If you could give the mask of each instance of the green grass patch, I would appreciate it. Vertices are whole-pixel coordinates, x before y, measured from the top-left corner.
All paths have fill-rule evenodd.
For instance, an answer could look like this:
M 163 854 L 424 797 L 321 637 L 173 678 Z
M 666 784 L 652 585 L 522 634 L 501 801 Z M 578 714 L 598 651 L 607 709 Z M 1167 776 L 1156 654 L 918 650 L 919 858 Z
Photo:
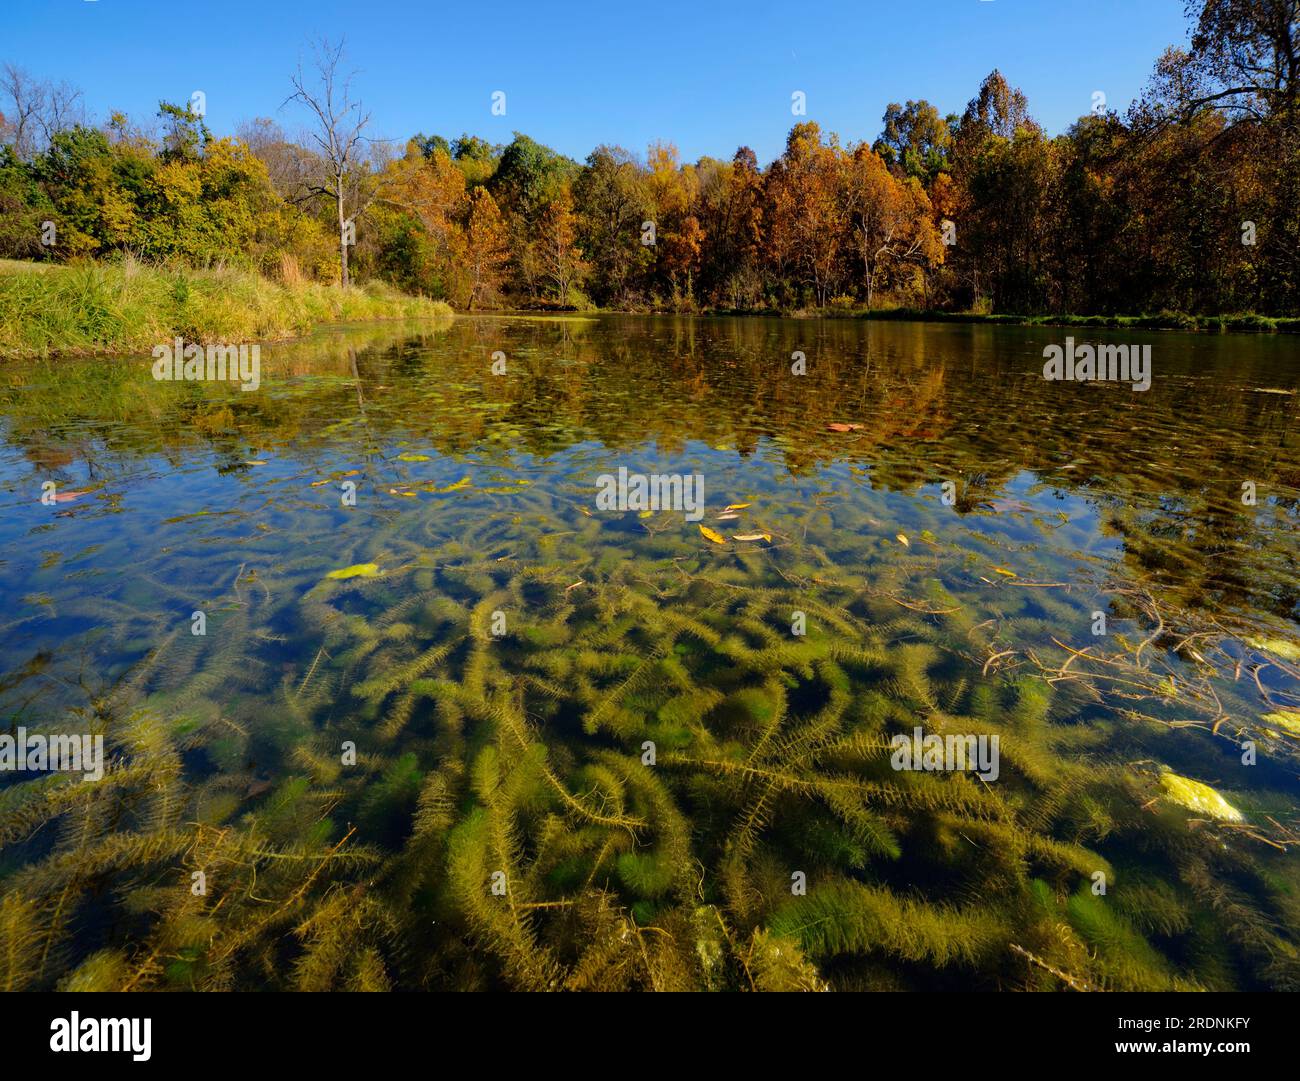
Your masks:
M 298 337 L 322 323 L 396 319 L 445 318 L 453 313 L 444 302 L 406 295 L 386 284 L 376 282 L 345 288 L 313 282 L 279 283 L 248 271 L 228 268 L 202 270 L 154 267 L 132 263 L 110 264 L 91 263 L 55 268 L 46 265 L 5 261 L 0 266 L 0 357 L 10 358 L 64 354 L 123 353 L 146 351 L 179 335 L 188 341 L 230 343 Z

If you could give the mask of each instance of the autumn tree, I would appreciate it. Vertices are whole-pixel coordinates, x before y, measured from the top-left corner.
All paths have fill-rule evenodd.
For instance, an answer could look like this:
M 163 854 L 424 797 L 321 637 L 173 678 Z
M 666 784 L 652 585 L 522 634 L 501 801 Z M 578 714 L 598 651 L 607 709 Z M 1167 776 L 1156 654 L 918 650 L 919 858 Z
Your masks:
M 630 154 L 620 147 L 600 146 L 587 158 L 586 167 L 572 187 L 580 223 L 580 245 L 592 263 L 595 297 L 602 304 L 616 303 L 629 297 L 641 272 L 649 266 L 651 257 L 648 247 L 642 243 L 642 225 L 652 207 L 643 172 Z
M 997 70 L 984 79 L 976 96 L 968 103 L 954 137 L 955 216 L 959 239 L 952 259 L 969 287 L 973 304 L 991 303 L 994 311 L 1038 311 L 1049 293 L 1044 276 L 1045 250 L 1051 239 L 1044 216 L 1049 203 L 1053 169 L 1053 152 L 1040 126 L 1031 118 L 1024 93 L 1011 87 Z
M 557 301 L 562 304 L 570 303 L 574 292 L 587 268 L 577 243 L 578 225 L 571 192 L 567 186 L 562 188 L 543 213 L 540 223 L 538 244 L 545 276 Z
M 756 305 L 762 299 L 763 285 L 761 271 L 764 243 L 764 179 L 753 150 L 748 147 L 740 147 L 725 170 L 720 170 L 715 194 L 704 205 L 712 211 L 701 221 L 709 241 L 704 254 L 705 274 L 715 297 L 724 301 L 734 308 Z
M 768 231 L 766 252 L 774 268 L 784 276 L 793 276 L 800 284 L 812 287 L 816 304 L 826 305 L 839 278 L 841 240 L 844 235 L 845 212 L 839 189 L 840 160 L 842 153 L 833 135 L 829 144 L 823 142 L 819 126 L 812 121 L 795 125 L 788 137 L 785 152 L 767 172 L 765 215 Z
M 751 149 L 685 163 L 671 141 L 651 143 L 644 161 L 617 147 L 599 146 L 580 165 L 519 131 L 505 146 L 472 134 L 414 136 L 402 157 L 389 161 L 343 71 L 343 47 L 320 42 L 310 86 L 300 67 L 290 97 L 312 120 L 306 139 L 292 138 L 267 118 L 241 125 L 234 139 L 216 138 L 189 107 L 162 103 L 158 125 L 112 114 L 101 128 L 78 122 L 79 92 L 34 78 L 15 65 L 0 65 L 0 255 L 59 260 L 120 254 L 189 263 L 236 262 L 289 279 L 380 276 L 403 288 L 476 308 L 497 301 L 574 303 L 580 296 L 606 307 L 706 304 L 737 309 L 832 302 L 843 289 L 874 307 L 887 292 L 897 301 L 1005 312 L 1114 313 L 1152 311 L 1300 313 L 1300 0 L 1191 0 L 1189 43 L 1163 52 L 1141 97 L 1125 112 L 1083 116 L 1060 135 L 1050 138 L 1030 114 L 1027 98 L 995 70 L 983 81 L 958 119 L 921 98 L 888 105 L 877 140 L 846 150 L 813 122 L 795 125 L 779 158 L 764 170 Z
M 439 148 L 426 157 L 420 144 L 412 139 L 404 156 L 388 164 L 383 198 L 372 213 L 375 232 L 379 233 L 371 258 L 375 268 L 389 280 L 410 291 L 418 291 L 446 299 L 464 295 L 464 270 L 461 262 L 464 251 L 464 219 L 469 206 L 464 175 L 452 161 L 448 150 Z
M 467 306 L 471 311 L 478 304 L 494 296 L 500 288 L 504 277 L 504 268 L 509 258 L 508 234 L 500 211 L 490 192 L 484 187 L 477 187 L 471 195 L 464 247 L 464 264 L 468 277 Z
M 877 281 L 890 272 L 897 277 L 903 269 L 932 265 L 942 261 L 942 245 L 933 219 L 929 200 L 916 177 L 900 179 L 892 174 L 882 157 L 864 144 L 859 144 L 844 164 L 843 202 L 850 229 L 852 248 L 860 264 L 868 311 L 872 306 Z
M 506 220 L 510 239 L 511 267 L 517 289 L 529 297 L 536 297 L 543 282 L 550 279 L 555 252 L 546 250 L 546 239 L 543 235 L 543 219 L 579 170 L 577 163 L 517 131 L 513 140 L 501 153 L 488 185 Z M 571 192 L 567 197 L 572 209 Z

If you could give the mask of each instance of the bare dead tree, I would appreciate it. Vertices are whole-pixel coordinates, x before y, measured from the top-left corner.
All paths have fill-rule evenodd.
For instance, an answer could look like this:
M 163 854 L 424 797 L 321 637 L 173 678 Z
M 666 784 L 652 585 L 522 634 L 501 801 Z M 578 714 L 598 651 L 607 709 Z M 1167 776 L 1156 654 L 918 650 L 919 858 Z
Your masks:
M 65 83 L 56 84 L 35 78 L 24 69 L 11 64 L 5 64 L 0 70 L 0 139 L 10 144 L 19 159 L 29 160 L 47 146 L 56 132 L 85 120 L 81 92 Z
M 318 197 L 308 188 L 319 167 L 317 156 L 304 146 L 289 138 L 277 123 L 269 118 L 260 117 L 239 124 L 235 134 L 266 167 L 271 181 L 278 194 L 288 202 L 299 206 Z
M 315 196 L 331 200 L 336 208 L 341 270 L 341 285 L 350 284 L 348 246 L 355 240 L 355 223 L 369 207 L 377 194 L 368 166 L 370 151 L 368 138 L 364 133 L 372 116 L 351 96 L 351 84 L 354 73 L 343 73 L 344 42 L 333 45 L 325 38 L 315 45 L 316 86 L 309 87 L 300 64 L 291 81 L 295 91 L 285 101 L 299 103 L 310 112 L 314 125 L 309 135 L 317 150 L 314 173 L 307 181 L 307 189 Z

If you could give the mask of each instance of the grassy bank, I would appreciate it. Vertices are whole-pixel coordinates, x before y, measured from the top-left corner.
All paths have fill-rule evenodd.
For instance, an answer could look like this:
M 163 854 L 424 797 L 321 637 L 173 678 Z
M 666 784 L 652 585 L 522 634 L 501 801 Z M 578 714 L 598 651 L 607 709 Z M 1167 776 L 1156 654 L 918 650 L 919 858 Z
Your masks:
M 232 269 L 199 270 L 151 267 L 132 263 L 67 266 L 0 261 L 0 357 L 147 351 L 180 335 L 188 341 L 229 342 L 281 339 L 303 335 L 320 323 L 391 319 L 417 319 L 450 316 L 451 308 L 442 302 L 409 296 L 379 282 L 346 289 L 307 281 L 279 283 L 247 271 Z

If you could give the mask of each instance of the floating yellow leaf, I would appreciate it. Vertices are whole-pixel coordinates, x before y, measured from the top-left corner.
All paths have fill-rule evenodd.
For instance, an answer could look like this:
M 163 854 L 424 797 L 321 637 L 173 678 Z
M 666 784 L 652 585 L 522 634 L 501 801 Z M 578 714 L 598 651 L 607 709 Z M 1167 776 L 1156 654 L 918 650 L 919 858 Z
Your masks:
M 901 533 L 896 534 L 896 538 L 900 543 L 906 547 L 910 547 L 910 542 L 906 535 L 900 532 Z
M 726 542 L 724 537 L 715 531 L 705 526 L 701 525 L 698 527 L 701 534 L 707 539 L 717 544 L 725 544 Z
M 994 572 L 1000 575 L 1010 578 L 1017 578 L 1018 576 L 1016 573 L 1005 568 L 999 567 L 993 567 Z
M 1262 715 L 1262 720 L 1281 728 L 1292 736 L 1300 737 L 1300 711 L 1287 711 L 1279 710 Z
M 650 510 L 644 510 L 638 513 L 638 517 L 641 519 L 651 518 L 654 514 L 654 512 Z
M 752 534 L 733 535 L 733 539 L 739 541 L 757 541 L 761 540 L 771 542 L 771 535 L 767 533 L 750 533 Z
M 328 478 L 311 482 L 312 487 L 322 486 L 344 478 L 360 474 L 360 470 L 354 469 L 339 474 L 335 474 Z
M 1203 783 L 1166 771 L 1160 779 L 1166 794 L 1172 801 L 1192 811 L 1223 820 L 1236 822 L 1242 821 L 1244 816 L 1213 788 Z
M 399 461 L 410 462 L 420 462 L 429 461 L 430 457 L 426 455 L 409 452 L 404 452 L 396 457 Z
M 1292 661 L 1300 661 L 1300 644 L 1280 638 L 1267 639 L 1261 638 L 1249 638 L 1244 640 L 1254 648 L 1271 653 L 1285 660 Z
M 460 490 L 466 488 L 471 487 L 471 478 L 467 475 L 458 481 L 436 490 L 445 493 Z
M 723 513 L 726 513 L 748 508 L 753 505 L 750 503 L 737 503 L 733 504 L 730 504 L 724 508 Z
M 247 466 L 261 466 L 267 464 L 266 460 L 246 460 L 243 464 Z
M 379 574 L 379 567 L 373 563 L 362 563 L 339 569 L 330 572 L 325 576 L 329 579 L 341 580 L 357 577 L 370 577 Z

